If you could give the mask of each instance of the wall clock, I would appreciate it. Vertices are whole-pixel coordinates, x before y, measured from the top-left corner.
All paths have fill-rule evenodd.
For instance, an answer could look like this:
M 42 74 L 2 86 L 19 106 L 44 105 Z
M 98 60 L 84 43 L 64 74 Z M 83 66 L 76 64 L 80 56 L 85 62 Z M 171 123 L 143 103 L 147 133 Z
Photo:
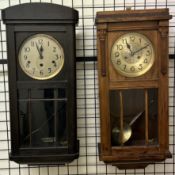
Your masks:
M 8 68 L 9 72 L 10 115 L 11 133 L 11 150 L 10 159 L 19 163 L 38 164 L 64 164 L 70 162 L 79 156 L 79 143 L 76 134 L 76 102 L 75 59 L 75 26 L 78 21 L 78 12 L 71 8 L 53 4 L 45 3 L 27 3 L 7 8 L 2 11 L 2 18 L 7 27 Z
M 101 135 L 101 141 L 99 145 L 99 149 L 100 159 L 109 164 L 115 165 L 120 168 L 142 168 L 155 161 L 161 161 L 172 156 L 168 147 L 168 20 L 171 19 L 168 9 L 151 9 L 149 10 L 131 10 L 104 12 L 97 12 L 96 20 L 97 30 L 98 65 L 100 101 Z

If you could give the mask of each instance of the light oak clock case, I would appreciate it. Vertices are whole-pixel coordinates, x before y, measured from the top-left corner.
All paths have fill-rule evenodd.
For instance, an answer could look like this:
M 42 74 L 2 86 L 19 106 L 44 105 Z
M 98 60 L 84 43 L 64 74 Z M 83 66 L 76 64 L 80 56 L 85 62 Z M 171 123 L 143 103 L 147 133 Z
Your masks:
M 49 3 L 27 3 L 10 7 L 2 10 L 2 17 L 7 29 L 7 46 L 8 62 L 9 84 L 10 106 L 11 141 L 11 148 L 10 159 L 19 163 L 38 164 L 64 164 L 70 162 L 79 156 L 79 141 L 77 140 L 76 123 L 76 89 L 75 72 L 76 68 L 75 59 L 75 26 L 78 21 L 78 12 L 71 8 Z M 36 79 L 32 74 L 27 75 L 22 68 L 19 62 L 19 53 L 25 42 L 27 42 L 31 37 L 36 36 L 48 36 L 57 43 L 57 51 L 60 44 L 62 56 L 64 55 L 64 63 L 56 74 L 50 77 L 40 79 Z M 44 54 L 48 51 L 49 47 L 42 48 L 37 41 L 34 46 L 29 47 L 31 51 L 37 53 L 37 48 L 39 53 L 43 51 Z M 37 54 L 32 56 L 28 54 L 28 58 L 33 65 L 34 66 L 35 59 L 41 60 Z M 52 58 L 47 58 L 43 54 L 43 59 L 50 59 L 50 61 L 55 59 L 52 52 Z M 46 62 L 40 64 L 43 64 L 47 67 Z
M 97 30 L 98 67 L 99 87 L 100 109 L 101 142 L 99 144 L 99 148 L 100 160 L 110 164 L 118 166 L 120 168 L 142 168 L 153 162 L 165 160 L 167 158 L 172 157 L 169 151 L 168 132 L 168 25 L 168 21 L 171 17 L 169 13 L 168 9 L 152 9 L 148 10 L 131 10 L 104 12 L 97 12 L 96 20 Z M 118 38 L 128 33 L 138 33 L 145 36 L 152 44 L 154 51 L 154 62 L 150 69 L 141 75 L 133 77 L 126 76 L 117 71 L 111 60 L 111 50 L 115 42 Z M 125 134 L 125 129 L 129 131 L 129 135 Z M 127 49 L 126 44 L 124 49 Z

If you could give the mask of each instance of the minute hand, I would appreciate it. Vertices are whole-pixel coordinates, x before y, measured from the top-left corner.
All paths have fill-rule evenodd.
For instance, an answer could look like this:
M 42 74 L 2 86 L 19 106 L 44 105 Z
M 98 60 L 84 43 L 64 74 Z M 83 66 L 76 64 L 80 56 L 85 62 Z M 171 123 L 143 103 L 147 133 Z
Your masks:
M 150 45 L 148 43 L 147 45 L 139 49 L 132 53 L 132 55 L 133 55 L 138 52 L 144 49 L 148 46 Z

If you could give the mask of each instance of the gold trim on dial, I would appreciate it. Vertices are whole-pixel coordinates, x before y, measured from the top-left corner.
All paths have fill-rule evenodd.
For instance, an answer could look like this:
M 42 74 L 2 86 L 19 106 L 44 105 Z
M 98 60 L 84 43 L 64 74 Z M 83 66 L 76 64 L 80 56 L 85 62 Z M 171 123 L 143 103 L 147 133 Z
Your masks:
M 18 56 L 19 64 L 22 70 L 30 77 L 34 79 L 41 80 L 45 80 L 50 79 L 54 77 L 58 74 L 59 74 L 62 69 L 64 65 L 64 52 L 63 48 L 59 42 L 56 39 L 49 35 L 43 34 L 36 34 L 27 38 L 22 44 L 20 48 Z
M 111 50 L 111 60 L 114 67 L 121 75 L 128 77 L 135 77 L 140 76 L 144 74 L 150 70 L 153 65 L 155 58 L 155 53 L 153 45 L 151 41 L 144 35 L 140 33 L 133 32 L 129 32 L 120 36 L 114 43 Z

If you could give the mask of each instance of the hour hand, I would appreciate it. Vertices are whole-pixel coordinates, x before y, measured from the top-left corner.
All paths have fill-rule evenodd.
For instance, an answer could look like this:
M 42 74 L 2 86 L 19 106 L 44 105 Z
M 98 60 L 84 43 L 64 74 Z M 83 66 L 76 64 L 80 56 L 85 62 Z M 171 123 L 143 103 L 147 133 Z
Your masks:
M 42 53 L 44 51 L 43 46 L 41 44 L 40 51 Z
M 40 60 L 41 59 L 43 58 L 41 50 L 38 45 L 39 44 L 35 43 L 36 45 L 36 47 L 40 56 Z
M 40 51 L 39 47 L 37 43 L 35 43 L 36 45 L 36 47 L 39 53 L 40 53 Z
M 132 56 L 133 54 L 133 53 L 131 49 L 131 47 L 128 43 L 126 39 L 126 45 L 129 50 L 130 50 L 131 54 Z

